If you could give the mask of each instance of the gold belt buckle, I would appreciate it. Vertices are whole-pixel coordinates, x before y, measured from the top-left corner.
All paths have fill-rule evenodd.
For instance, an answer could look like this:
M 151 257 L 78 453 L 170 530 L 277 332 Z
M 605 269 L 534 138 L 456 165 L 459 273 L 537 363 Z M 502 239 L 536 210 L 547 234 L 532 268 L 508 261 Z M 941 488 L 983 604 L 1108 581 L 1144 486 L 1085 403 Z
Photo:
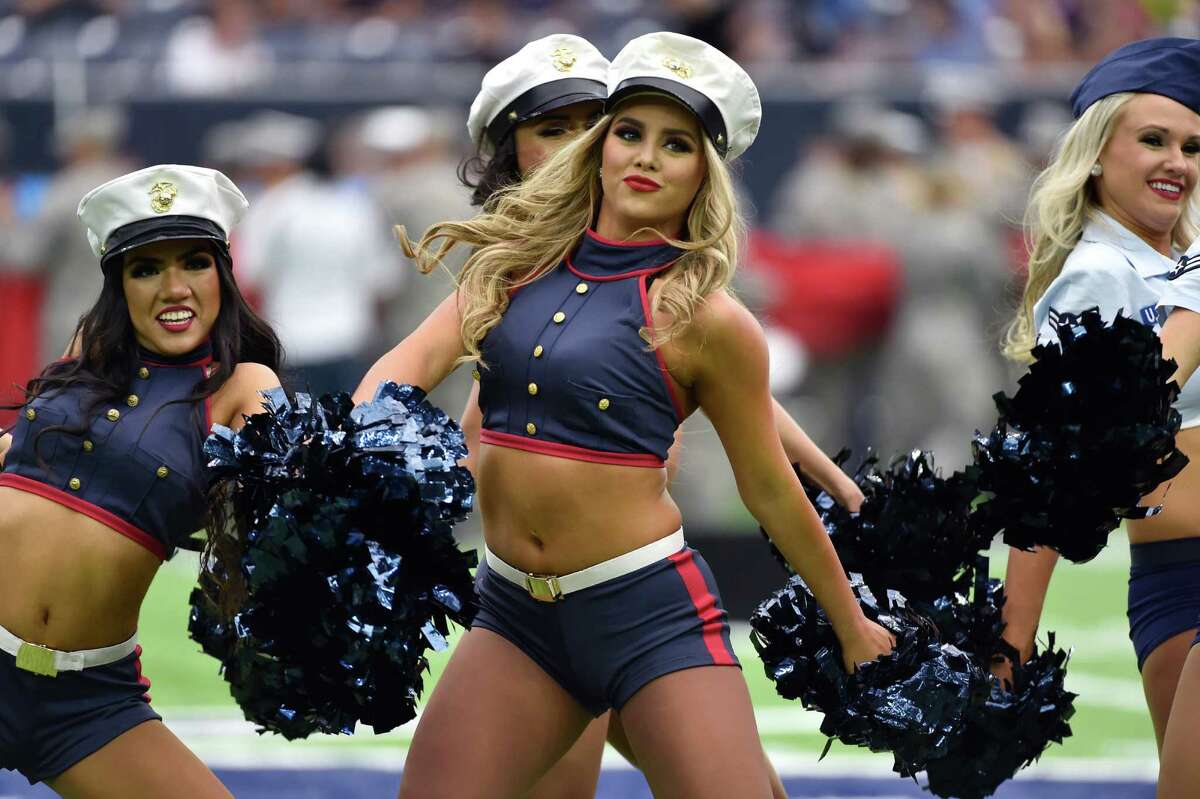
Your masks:
M 526 574 L 524 580 L 527 591 L 531 597 L 540 602 L 556 602 L 564 598 L 557 576 L 551 575 Z
M 15 665 L 19 668 L 35 674 L 52 678 L 57 676 L 58 671 L 55 665 L 54 651 L 34 644 L 22 642 L 18 650 Z

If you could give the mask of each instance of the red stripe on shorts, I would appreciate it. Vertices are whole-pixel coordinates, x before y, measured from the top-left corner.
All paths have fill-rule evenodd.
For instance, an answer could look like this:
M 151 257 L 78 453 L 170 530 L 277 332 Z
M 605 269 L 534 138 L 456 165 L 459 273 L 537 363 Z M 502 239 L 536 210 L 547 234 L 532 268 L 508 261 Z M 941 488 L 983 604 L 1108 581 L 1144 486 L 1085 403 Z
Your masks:
M 694 561 L 693 551 L 689 548 L 669 556 L 685 586 L 702 623 L 702 637 L 713 659 L 715 665 L 735 665 L 733 657 L 724 644 L 722 635 L 723 627 L 723 611 L 717 607 L 717 598 L 709 591 L 703 575 Z
M 142 648 L 139 644 L 135 646 L 135 665 L 137 682 L 147 690 L 143 695 L 144 702 L 151 703 L 151 697 L 148 692 L 151 686 L 151 682 L 149 678 L 145 677 L 142 672 L 142 666 L 140 658 L 142 653 Z

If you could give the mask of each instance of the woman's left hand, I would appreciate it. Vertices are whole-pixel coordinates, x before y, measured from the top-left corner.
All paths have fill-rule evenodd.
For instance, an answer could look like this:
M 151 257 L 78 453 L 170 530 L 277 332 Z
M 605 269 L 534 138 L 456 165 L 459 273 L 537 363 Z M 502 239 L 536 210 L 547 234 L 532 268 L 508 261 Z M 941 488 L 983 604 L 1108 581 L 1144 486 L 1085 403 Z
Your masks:
M 890 632 L 878 624 L 869 620 L 865 616 L 861 616 L 852 633 L 846 637 L 838 636 L 842 651 L 843 665 L 848 673 L 854 673 L 860 664 L 873 661 L 884 655 L 890 654 L 895 644 L 895 638 Z
M 841 478 L 837 482 L 831 494 L 837 503 L 853 513 L 859 512 L 865 499 L 863 492 L 855 482 L 843 473 Z

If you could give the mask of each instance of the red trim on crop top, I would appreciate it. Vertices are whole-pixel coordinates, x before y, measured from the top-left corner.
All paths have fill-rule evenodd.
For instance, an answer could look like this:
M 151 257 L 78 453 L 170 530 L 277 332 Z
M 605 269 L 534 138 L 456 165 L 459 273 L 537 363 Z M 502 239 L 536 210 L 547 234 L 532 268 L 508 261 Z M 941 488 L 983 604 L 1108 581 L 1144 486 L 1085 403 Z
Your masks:
M 480 433 L 480 439 L 483 443 L 528 451 L 549 456 L 604 464 L 651 468 L 662 468 L 666 463 L 652 453 L 625 453 L 594 450 L 578 446 L 542 440 L 493 430 L 483 429 Z
M 677 421 L 682 423 L 685 418 L 684 407 L 675 390 L 674 385 L 663 355 L 661 346 L 656 346 L 654 351 L 666 388 L 677 417 Z M 651 310 L 649 302 L 646 276 L 641 276 L 639 280 L 639 289 L 646 325 L 653 340 L 655 333 L 655 329 Z
M 165 546 L 154 537 L 107 510 L 47 484 L 20 475 L 9 473 L 0 473 L 0 486 L 6 486 L 40 496 L 91 518 L 101 523 L 146 548 L 161 560 L 165 560 L 167 554 Z

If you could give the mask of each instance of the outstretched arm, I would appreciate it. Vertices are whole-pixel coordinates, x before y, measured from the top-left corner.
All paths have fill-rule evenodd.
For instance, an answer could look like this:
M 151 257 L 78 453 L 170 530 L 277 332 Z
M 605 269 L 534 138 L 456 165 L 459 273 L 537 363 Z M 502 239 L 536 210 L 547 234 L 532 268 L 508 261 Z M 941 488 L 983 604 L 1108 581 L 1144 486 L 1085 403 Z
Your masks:
M 455 369 L 457 360 L 464 352 L 461 336 L 457 292 L 444 299 L 415 331 L 377 361 L 368 371 L 353 396 L 355 404 L 372 399 L 380 382 L 387 380 L 417 386 L 429 393 Z
M 842 646 L 844 661 L 848 668 L 891 651 L 892 636 L 864 616 L 849 586 L 844 570 L 821 522 L 790 465 L 774 425 L 772 402 L 768 387 L 768 359 L 765 339 L 757 320 L 726 293 L 710 296 L 694 321 L 695 352 L 696 371 L 692 385 L 696 398 L 714 426 L 729 458 L 741 498 L 795 571 L 804 579 L 829 618 Z
M 820 449 L 780 403 L 772 398 L 775 425 L 785 453 L 788 459 L 799 466 L 800 470 L 834 498 L 839 504 L 856 513 L 861 507 L 864 497 L 862 492 L 852 479 Z

